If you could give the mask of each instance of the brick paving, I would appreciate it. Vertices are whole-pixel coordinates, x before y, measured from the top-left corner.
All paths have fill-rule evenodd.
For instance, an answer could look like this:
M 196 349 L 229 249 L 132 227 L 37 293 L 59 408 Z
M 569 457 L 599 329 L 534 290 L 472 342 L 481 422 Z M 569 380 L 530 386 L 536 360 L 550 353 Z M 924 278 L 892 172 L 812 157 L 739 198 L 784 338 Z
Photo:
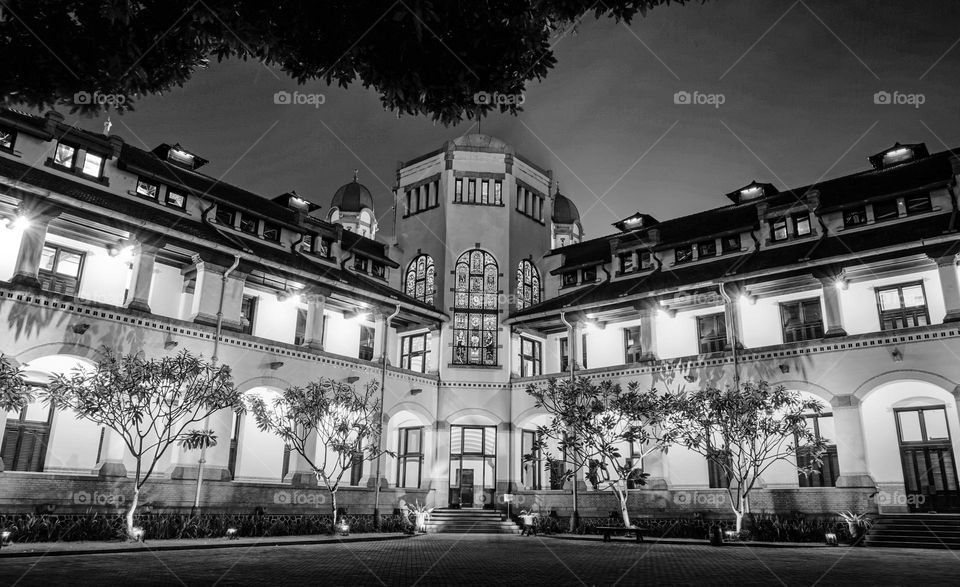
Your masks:
M 607 543 L 509 535 L 430 535 L 399 541 L 131 553 L 0 559 L 0 585 L 101 585 L 124 584 L 167 585 L 303 585 L 480 585 L 500 587 L 510 585 L 786 585 L 960 585 L 960 554 L 949 551 L 853 548 L 719 548 L 697 545 L 636 544 L 626 541 Z

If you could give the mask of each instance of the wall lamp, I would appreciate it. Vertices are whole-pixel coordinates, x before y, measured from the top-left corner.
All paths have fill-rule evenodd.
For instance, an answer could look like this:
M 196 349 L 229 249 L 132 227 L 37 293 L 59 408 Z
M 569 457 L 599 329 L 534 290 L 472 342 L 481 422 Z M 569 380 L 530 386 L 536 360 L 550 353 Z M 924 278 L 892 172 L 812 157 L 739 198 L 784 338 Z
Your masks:
M 365 321 L 369 319 L 370 315 L 370 311 L 365 309 L 360 309 L 344 313 L 344 318 L 348 320 L 355 321 Z
M 740 296 L 741 303 L 752 306 L 756 304 L 758 298 L 756 295 L 744 294 Z
M 891 351 L 891 356 L 894 362 L 902 362 L 903 360 L 903 354 L 898 348 L 894 348 L 892 352 Z
M 685 381 L 689 383 L 693 383 L 696 379 L 696 375 L 688 374 L 683 377 Z
M 780 371 L 785 374 L 790 372 L 790 366 L 786 364 L 780 364 L 779 367 Z
M 837 278 L 834 284 L 837 290 L 843 291 L 848 289 L 849 282 L 845 279 L 841 278 Z
M 658 315 L 665 318 L 673 318 L 677 315 L 677 310 L 673 309 L 665 309 L 661 308 L 658 312 Z
M 271 370 L 277 370 L 284 366 L 284 362 L 280 361 L 269 362 L 269 366 Z
M 86 323 L 80 323 L 82 324 L 77 324 L 72 327 L 72 331 L 76 334 L 81 335 L 86 334 L 84 333 L 90 329 L 90 325 Z
M 176 341 L 172 340 L 168 340 L 164 342 L 164 349 L 167 350 L 171 350 L 177 347 L 179 343 Z
M 349 376 L 343 379 L 343 381 L 349 384 L 351 384 L 355 383 L 360 380 L 360 376 Z
M 8 229 L 13 230 L 24 230 L 30 226 L 30 221 L 27 217 L 22 215 L 19 215 L 12 219 L 4 218 L 2 222 Z
M 415 388 L 410 390 L 410 394 L 413 395 L 417 395 L 423 392 L 422 388 Z

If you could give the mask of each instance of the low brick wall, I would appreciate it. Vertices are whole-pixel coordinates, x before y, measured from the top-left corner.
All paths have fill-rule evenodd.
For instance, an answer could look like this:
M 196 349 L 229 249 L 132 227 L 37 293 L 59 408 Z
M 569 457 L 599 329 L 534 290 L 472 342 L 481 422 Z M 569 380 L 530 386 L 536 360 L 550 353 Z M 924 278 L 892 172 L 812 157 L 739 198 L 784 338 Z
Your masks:
M 133 481 L 125 478 L 100 478 L 93 476 L 11 472 L 0 472 L 0 513 L 30 513 L 45 505 L 52 505 L 56 513 L 82 513 L 90 511 L 113 513 L 122 510 L 132 497 Z M 252 513 L 261 508 L 265 514 L 326 514 L 330 509 L 330 493 L 320 488 L 296 487 L 286 484 L 266 484 L 204 480 L 201 492 L 201 506 L 206 513 Z M 148 481 L 141 492 L 140 504 L 150 506 L 153 512 L 188 512 L 194 503 L 196 481 L 159 478 Z M 372 488 L 341 487 L 337 494 L 337 505 L 355 514 L 372 513 L 376 495 Z M 402 499 L 408 502 L 432 503 L 434 490 L 386 488 L 381 490 L 380 509 L 383 514 L 390 514 Z

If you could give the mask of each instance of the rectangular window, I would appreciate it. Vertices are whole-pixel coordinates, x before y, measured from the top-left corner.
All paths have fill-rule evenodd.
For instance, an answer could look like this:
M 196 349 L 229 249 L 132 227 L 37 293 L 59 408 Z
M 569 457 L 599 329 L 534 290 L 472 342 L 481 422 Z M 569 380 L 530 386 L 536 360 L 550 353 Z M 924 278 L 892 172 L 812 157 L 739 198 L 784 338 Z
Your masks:
M 16 139 L 16 132 L 12 130 L 4 128 L 0 128 L 0 150 L 13 151 L 14 146 Z
M 241 307 L 241 332 L 252 335 L 255 321 L 258 301 L 258 297 L 251 295 L 243 295 Z
M 594 267 L 590 267 L 582 269 L 582 283 L 592 283 L 596 281 L 597 277 L 597 269 L 594 265 Z
M 412 194 L 409 190 L 405 192 L 406 210 L 406 215 L 414 214 L 415 212 L 412 206 L 413 201 L 412 198 Z
M 362 360 L 372 361 L 374 357 L 375 331 L 374 327 L 365 325 L 360 325 L 360 340 L 359 345 L 358 358 Z
M 222 205 L 218 205 L 215 214 L 215 218 L 218 224 L 220 224 L 231 227 L 235 227 L 235 221 L 237 213 L 234 209 Z
M 481 200 L 480 200 L 482 204 L 489 204 L 489 182 L 485 180 L 480 181 L 481 189 Z
M 245 233 L 255 235 L 257 234 L 259 221 L 244 214 L 241 214 L 239 220 L 239 230 Z
M 899 211 L 897 199 L 891 199 L 873 203 L 874 218 L 875 222 L 881 222 L 895 219 L 899 217 Z
M 839 465 L 833 416 L 830 412 L 820 414 L 809 414 L 805 416 L 808 429 L 812 428 L 815 437 L 827 443 L 826 452 L 820 456 L 822 463 L 818 466 L 813 464 L 813 456 L 802 449 L 797 452 L 797 463 L 799 468 L 811 467 L 812 471 L 809 475 L 799 471 L 799 487 L 834 487 L 839 476 Z
M 522 468 L 521 471 L 521 485 L 528 490 L 538 490 L 542 489 L 542 478 L 543 464 L 542 456 L 539 451 L 534 449 L 538 439 L 538 432 L 535 430 L 522 430 L 521 455 Z
M 84 157 L 84 161 L 81 170 L 83 174 L 94 178 L 101 179 L 104 165 L 104 159 L 102 156 L 87 152 Z
M 494 205 L 502 205 L 502 183 L 499 179 L 494 182 Z
M 882 330 L 890 330 L 928 325 L 930 321 L 925 295 L 925 291 L 922 282 L 906 284 L 883 288 L 876 288 L 881 327 Z
M 651 268 L 653 263 L 652 254 L 649 252 L 644 251 L 639 254 L 640 260 L 640 268 L 644 270 Z
M 455 189 L 454 202 L 463 202 L 463 179 L 455 179 Z
M 53 410 L 39 402 L 34 402 L 21 412 L 8 412 L 6 425 L 0 445 L 0 453 L 7 471 L 41 472 L 44 470 L 45 456 L 49 439 Z
M 923 195 L 914 196 L 905 198 L 905 203 L 906 213 L 908 216 L 932 211 L 932 204 L 929 194 L 921 194 Z
M 587 339 L 587 335 L 585 332 L 581 337 L 581 357 L 582 361 L 581 366 L 582 369 L 588 369 L 588 360 L 587 362 L 588 354 Z
M 468 203 L 476 203 L 476 180 L 468 180 Z
M 628 364 L 640 362 L 642 358 L 641 335 L 641 326 L 631 326 L 623 329 L 624 345 L 624 363 Z
M 357 486 L 359 485 L 363 475 L 363 469 L 365 461 L 363 453 L 355 453 L 351 462 L 349 485 L 352 486 Z
M 711 459 L 707 461 L 708 465 L 708 482 L 710 488 L 725 488 L 729 487 L 730 481 L 727 471 L 722 465 Z
M 723 351 L 727 343 L 725 319 L 725 313 L 714 314 L 697 317 L 697 322 L 699 346 L 701 354 L 705 354 L 719 352 Z
M 793 215 L 794 233 L 797 236 L 805 236 L 811 234 L 811 221 L 809 212 L 802 214 Z
M 566 372 L 569 370 L 569 346 L 567 337 L 559 338 L 559 352 L 560 372 Z
M 77 295 L 79 287 L 85 255 L 84 253 L 67 249 L 54 245 L 47 244 L 43 247 L 38 275 L 42 290 L 72 296 Z
M 783 338 L 784 343 L 789 343 L 822 338 L 824 333 L 821 303 L 819 297 L 780 304 Z
M 721 239 L 723 253 L 729 253 L 740 252 L 742 246 L 740 233 L 726 236 Z
M 423 447 L 423 427 L 405 427 L 399 429 L 399 433 L 397 457 L 398 463 L 397 486 L 403 488 L 419 488 L 421 483 L 421 472 L 424 454 Z
M 159 192 L 159 185 L 140 178 L 137 183 L 135 193 L 140 196 L 154 200 L 157 200 Z
M 526 199 L 526 190 L 522 187 L 517 187 L 517 210 L 522 213 L 525 213 L 526 209 L 525 205 Z
M 637 270 L 636 255 L 635 250 L 630 252 L 619 254 L 620 270 L 622 274 L 631 273 Z
M 520 356 L 521 366 L 521 377 L 527 377 L 542 375 L 542 346 L 541 342 L 525 337 L 520 337 L 521 352 Z
M 273 242 L 279 242 L 281 232 L 279 226 L 265 222 L 264 221 L 263 226 L 262 235 L 264 239 Z
M 693 260 L 693 245 L 688 245 L 683 247 L 679 247 L 674 250 L 675 260 L 675 264 L 680 264 L 689 262 Z
M 422 373 L 426 372 L 428 347 L 427 349 L 427 333 L 405 336 L 401 340 L 401 368 Z
M 717 253 L 717 246 L 715 240 L 711 240 L 707 241 L 704 241 L 697 244 L 697 250 L 698 258 L 702 258 L 715 256 Z
M 438 199 L 437 195 L 438 189 L 438 182 L 434 182 L 428 185 L 428 204 L 430 208 L 438 207 Z
M 788 234 L 787 223 L 786 219 L 778 219 L 770 223 L 771 237 L 773 241 L 782 241 L 787 239 L 789 235 Z
M 364 257 L 358 255 L 354 257 L 354 270 L 364 273 L 368 273 L 368 258 Z
M 857 208 L 854 208 L 843 210 L 843 217 L 844 227 L 849 228 L 866 224 L 867 220 L 866 211 L 865 207 L 861 207 Z
M 314 235 L 304 234 L 302 239 L 299 245 L 300 250 L 308 253 L 313 252 Z
M 297 347 L 304 343 L 306 326 L 307 312 L 305 308 L 298 308 L 296 318 L 294 343 Z
M 386 268 L 384 264 L 380 262 L 374 261 L 371 264 L 371 274 L 375 277 L 383 279 L 386 277 Z
M 169 188 L 168 187 L 166 195 L 165 204 L 170 207 L 181 209 L 185 209 L 186 205 L 186 196 L 180 192 L 174 191 Z
M 53 161 L 55 165 L 73 170 L 75 155 L 76 157 L 76 147 L 62 143 L 58 143 L 54 154 Z
M 563 287 L 567 287 L 576 286 L 578 282 L 577 271 L 571 271 L 562 274 L 562 281 Z

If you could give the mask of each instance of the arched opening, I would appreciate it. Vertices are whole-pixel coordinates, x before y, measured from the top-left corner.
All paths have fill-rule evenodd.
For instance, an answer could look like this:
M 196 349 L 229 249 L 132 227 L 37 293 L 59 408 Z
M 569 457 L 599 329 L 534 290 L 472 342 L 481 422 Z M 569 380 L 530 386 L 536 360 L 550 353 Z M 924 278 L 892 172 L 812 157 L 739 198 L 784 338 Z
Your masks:
M 461 254 L 455 265 L 455 278 L 453 363 L 459 365 L 472 365 L 495 366 L 498 360 L 498 305 L 499 283 L 498 267 L 493 255 L 481 249 L 472 249 Z
M 430 467 L 426 457 L 430 443 L 430 422 L 418 413 L 408 410 L 401 410 L 391 415 L 386 428 L 385 446 L 393 454 L 386 459 L 386 478 L 398 488 L 425 488 L 429 485 Z
M 540 303 L 541 299 L 541 281 L 540 274 L 535 265 L 529 260 L 520 260 L 517 270 L 517 296 L 516 303 L 517 311 Z
M 259 430 L 253 412 L 247 411 L 234 424 L 237 428 L 231 436 L 237 437 L 237 446 L 233 468 L 235 480 L 279 483 L 289 471 L 291 460 L 290 450 L 280 437 L 268 431 Z M 277 388 L 262 386 L 252 388 L 246 392 L 247 397 L 255 395 L 263 399 L 270 407 L 281 392 Z
M 434 301 L 436 269 L 433 259 L 430 255 L 420 254 L 411 261 L 406 270 L 404 288 L 405 294 L 426 304 L 433 305 Z

